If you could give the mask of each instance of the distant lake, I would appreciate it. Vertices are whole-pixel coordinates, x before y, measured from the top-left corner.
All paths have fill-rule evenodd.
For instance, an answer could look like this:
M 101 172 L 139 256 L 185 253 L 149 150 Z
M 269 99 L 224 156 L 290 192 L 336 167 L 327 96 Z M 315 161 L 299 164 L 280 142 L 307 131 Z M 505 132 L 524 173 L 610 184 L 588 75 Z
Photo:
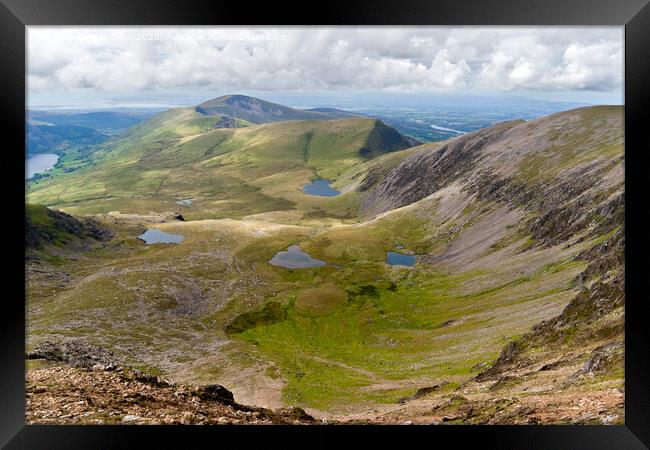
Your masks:
M 435 125 L 430 125 L 430 127 L 436 130 L 452 132 L 458 134 L 466 134 L 466 132 L 461 131 L 453 129 Z
M 176 205 L 177 204 L 185 206 L 191 207 L 192 203 L 192 200 L 190 199 L 186 199 L 182 200 L 176 201 Z
M 315 259 L 305 252 L 302 251 L 298 245 L 292 245 L 285 251 L 277 252 L 269 262 L 270 264 L 286 268 L 293 269 L 316 267 L 320 267 L 326 265 L 326 262 L 321 260 Z
M 403 254 L 389 251 L 386 257 L 386 263 L 390 265 L 394 265 L 413 266 L 416 262 L 417 258 L 416 256 L 408 255 Z
M 185 238 L 181 235 L 168 233 L 164 232 L 159 229 L 154 228 L 152 229 L 147 229 L 146 232 L 137 237 L 144 241 L 148 244 L 161 243 L 172 243 L 176 244 L 181 242 Z
M 331 181 L 326 179 L 317 179 L 303 187 L 303 192 L 310 195 L 330 197 L 341 195 L 339 191 L 330 187 Z
M 44 172 L 48 170 L 52 169 L 59 159 L 59 155 L 46 153 L 48 154 L 42 154 L 34 155 L 28 158 L 26 162 L 26 179 L 32 178 L 35 174 Z

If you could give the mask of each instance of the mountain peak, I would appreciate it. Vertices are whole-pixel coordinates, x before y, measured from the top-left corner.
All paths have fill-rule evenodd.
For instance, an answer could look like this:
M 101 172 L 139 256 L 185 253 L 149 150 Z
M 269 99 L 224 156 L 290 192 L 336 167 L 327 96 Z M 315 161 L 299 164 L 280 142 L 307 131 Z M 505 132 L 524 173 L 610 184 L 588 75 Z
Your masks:
M 236 94 L 231 94 L 215 98 L 202 103 L 195 107 L 196 111 L 202 114 L 211 116 L 216 115 L 227 116 L 244 120 L 256 124 L 285 121 L 308 120 L 329 120 L 355 116 L 355 114 L 336 110 L 327 111 L 311 110 L 304 110 L 274 103 L 261 99 L 244 95 Z
M 205 105 L 232 104 L 237 103 L 255 103 L 264 102 L 264 100 L 254 97 L 238 94 L 227 94 L 204 102 L 198 106 Z

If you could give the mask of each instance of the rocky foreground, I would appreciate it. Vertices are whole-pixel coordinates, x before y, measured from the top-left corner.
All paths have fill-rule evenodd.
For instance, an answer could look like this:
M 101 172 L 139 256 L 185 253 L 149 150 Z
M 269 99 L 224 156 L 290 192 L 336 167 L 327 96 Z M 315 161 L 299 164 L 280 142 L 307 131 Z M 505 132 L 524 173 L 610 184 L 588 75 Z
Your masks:
M 511 379 L 496 384 L 486 383 L 472 383 L 454 392 L 438 396 L 439 385 L 423 389 L 410 398 L 406 398 L 391 412 L 371 416 L 367 415 L 341 420 L 316 420 L 299 408 L 285 408 L 273 411 L 266 409 L 241 405 L 232 400 L 232 394 L 223 387 L 215 385 L 202 387 L 179 385 L 126 368 L 97 365 L 92 368 L 75 367 L 63 362 L 48 362 L 27 371 L 26 398 L 26 424 L 177 424 L 192 425 L 237 424 L 361 424 L 365 423 L 404 424 L 623 424 L 624 390 L 613 383 L 604 383 L 596 390 L 585 384 L 553 393 L 546 391 L 522 396 L 506 385 Z
M 514 368 L 491 377 L 490 370 L 451 391 L 445 383 L 420 389 L 413 395 L 401 399 L 399 403 L 375 413 L 365 413 L 350 417 L 334 417 L 315 419 L 300 408 L 285 408 L 274 410 L 238 404 L 229 390 L 219 385 L 195 386 L 177 384 L 122 365 L 111 352 L 90 346 L 82 341 L 70 341 L 62 344 L 46 343 L 28 355 L 28 368 L 26 376 L 26 423 L 31 424 L 177 424 L 192 425 L 225 424 L 407 424 L 624 424 L 624 389 L 618 379 L 604 376 L 621 362 L 623 345 L 615 344 L 595 347 L 586 363 L 579 363 L 578 354 L 564 354 L 550 363 L 533 363 Z
M 316 423 L 314 419 L 299 408 L 285 408 L 274 411 L 267 409 L 242 405 L 235 402 L 232 393 L 220 385 L 196 386 L 182 385 L 123 366 L 106 350 L 93 348 L 77 340 L 60 345 L 48 343 L 28 355 L 28 369 L 26 373 L 26 424 L 249 424 L 305 424 Z

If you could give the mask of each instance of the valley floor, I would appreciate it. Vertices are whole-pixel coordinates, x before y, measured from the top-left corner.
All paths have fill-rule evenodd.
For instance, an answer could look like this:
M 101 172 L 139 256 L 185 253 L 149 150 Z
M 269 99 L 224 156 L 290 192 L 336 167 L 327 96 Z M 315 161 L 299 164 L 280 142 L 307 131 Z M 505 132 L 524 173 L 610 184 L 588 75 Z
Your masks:
M 153 218 L 112 216 L 99 218 L 117 230 L 117 236 L 99 248 L 69 260 L 64 254 L 54 262 L 28 263 L 29 349 L 34 349 L 45 342 L 80 339 L 115 352 L 139 370 L 183 383 L 221 384 L 232 390 L 238 402 L 269 408 L 300 406 L 317 419 L 337 422 L 422 423 L 508 423 L 622 421 L 622 378 L 584 382 L 578 387 L 565 383 L 585 362 L 594 346 L 584 347 L 573 357 L 546 353 L 524 372 L 504 373 L 484 384 L 469 381 L 496 358 L 506 340 L 521 335 L 535 324 L 558 315 L 576 292 L 569 283 L 585 266 L 569 257 L 592 243 L 578 243 L 564 257 L 558 248 L 529 253 L 521 262 L 520 274 L 513 265 L 503 272 L 479 268 L 454 274 L 420 268 L 392 267 L 373 260 L 312 269 L 290 270 L 262 265 L 275 251 L 301 240 L 305 248 L 317 249 L 324 235 L 344 239 L 347 253 L 365 251 L 344 238 L 368 231 L 364 227 L 342 225 L 319 230 L 309 227 L 253 221 L 150 222 Z M 28 380 L 53 379 L 45 391 L 51 402 L 44 410 L 67 412 L 73 399 L 59 396 L 70 390 L 91 393 L 83 372 L 59 367 L 29 371 Z M 251 318 L 234 336 L 224 332 L 225 326 L 263 307 L 268 296 L 283 306 L 284 319 L 260 323 Z M 134 238 L 148 225 L 186 236 L 181 245 L 145 245 Z M 60 420 L 58 416 L 38 416 L 38 396 L 30 398 L 28 413 L 34 421 Z M 395 227 L 389 220 L 373 224 L 373 235 L 381 237 L 383 227 Z M 538 368 L 561 358 L 567 360 L 549 372 Z M 330 303 L 340 291 L 345 293 L 345 304 Z M 331 260 L 336 249 L 327 249 L 319 256 Z M 112 373 L 100 385 L 120 382 Z M 491 264 L 495 260 L 490 249 L 483 257 Z M 180 405 L 168 420 L 178 421 Z M 116 409 L 123 415 L 134 415 L 130 409 Z M 64 385 L 79 377 L 81 385 Z M 514 240 L 510 253 L 523 244 Z M 60 390 L 49 389 L 66 379 Z M 147 417 L 143 423 L 164 419 Z M 205 421 L 217 414 L 207 411 Z M 407 235 L 399 241 L 409 244 Z
M 75 214 L 77 218 L 36 205 L 27 207 L 27 351 L 74 342 L 112 352 L 123 366 L 185 385 L 223 385 L 238 403 L 271 409 L 297 407 L 318 419 L 338 422 L 421 423 L 622 423 L 624 387 L 624 167 L 622 107 L 593 107 L 569 111 L 531 121 L 509 121 L 444 142 L 400 150 L 410 142 L 376 121 L 360 119 L 325 122 L 280 122 L 231 130 L 217 129 L 191 109 L 172 110 L 99 151 L 76 171 L 43 179 L 32 188 L 28 197 Z M 55 421 L 84 396 L 121 396 L 119 384 L 134 384 L 114 371 L 92 373 L 86 369 L 46 366 L 28 371 L 31 387 L 29 418 Z M 271 258 L 293 246 L 326 265 L 292 269 L 269 264 Z M 329 198 L 306 195 L 300 187 L 317 177 L 331 179 L 341 195 Z M 130 402 L 113 405 L 107 421 L 133 414 L 151 421 L 167 420 Z M 176 422 L 192 399 L 172 400 L 174 386 L 159 390 L 160 400 Z M 184 237 L 178 244 L 146 244 L 137 237 L 152 228 Z M 388 264 L 387 251 L 417 256 L 414 266 Z M 208 405 L 199 420 L 212 423 L 226 412 Z M 103 380 L 93 395 L 92 377 Z M 173 121 L 166 133 L 158 121 Z M 249 420 L 235 412 L 227 420 Z M 77 395 L 69 398 L 59 382 Z

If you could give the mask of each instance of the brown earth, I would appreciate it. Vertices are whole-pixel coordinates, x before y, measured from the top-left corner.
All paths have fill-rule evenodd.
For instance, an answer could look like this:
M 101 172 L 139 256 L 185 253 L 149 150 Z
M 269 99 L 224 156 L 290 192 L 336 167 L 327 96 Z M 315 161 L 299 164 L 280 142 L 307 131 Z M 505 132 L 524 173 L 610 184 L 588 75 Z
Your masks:
M 72 366 L 66 363 L 38 360 L 26 373 L 26 424 L 306 424 L 315 423 L 314 419 L 299 408 L 287 408 L 274 411 L 266 409 L 241 405 L 231 400 L 232 394 L 224 388 L 216 385 L 201 387 L 175 384 L 157 377 L 148 376 L 125 367 L 108 368 L 97 364 L 93 368 Z

